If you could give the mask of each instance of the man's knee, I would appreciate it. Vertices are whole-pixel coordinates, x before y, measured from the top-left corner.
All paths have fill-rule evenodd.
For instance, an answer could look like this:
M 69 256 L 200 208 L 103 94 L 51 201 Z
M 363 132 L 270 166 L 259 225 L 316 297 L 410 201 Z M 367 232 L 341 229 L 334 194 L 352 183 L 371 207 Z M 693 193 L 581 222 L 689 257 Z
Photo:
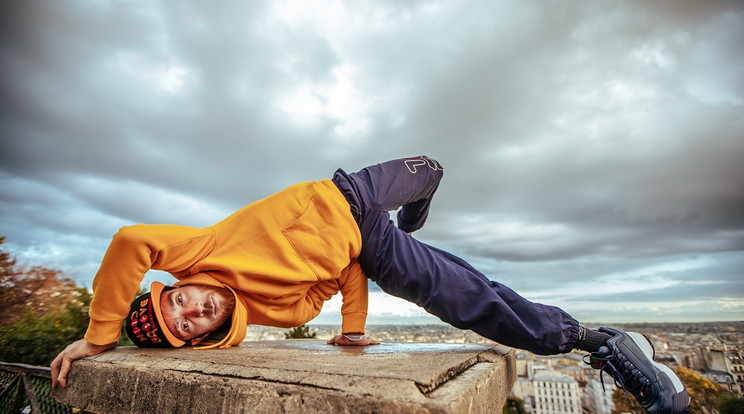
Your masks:
M 418 173 L 421 169 L 425 169 L 427 168 L 434 171 L 442 171 L 443 173 L 443 168 L 439 162 L 427 156 L 420 156 L 420 157 L 408 159 L 405 159 L 404 162 L 407 168 L 410 172 L 414 174 Z

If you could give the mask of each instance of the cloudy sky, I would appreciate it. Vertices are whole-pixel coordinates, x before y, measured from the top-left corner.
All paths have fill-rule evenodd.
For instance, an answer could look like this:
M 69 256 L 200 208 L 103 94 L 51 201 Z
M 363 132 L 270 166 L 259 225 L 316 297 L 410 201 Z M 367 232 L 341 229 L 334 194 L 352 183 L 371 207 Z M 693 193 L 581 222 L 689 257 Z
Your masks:
M 583 322 L 744 320 L 744 3 L 740 1 L 359 1 L 196 2 L 172 1 L 48 1 L 10 0 L 0 6 L 1 105 L 0 112 L 0 235 L 8 236 L 4 247 L 25 263 L 57 268 L 88 287 L 112 235 L 122 226 L 137 223 L 167 223 L 200 226 L 212 225 L 239 207 L 297 182 L 326 178 L 339 166 L 349 171 L 389 159 L 426 153 L 442 162 L 446 172 L 426 227 L 416 235 L 419 239 L 462 256 L 484 272 L 531 299 L 561 306 Z M 434 322 L 421 311 L 372 287 L 370 321 Z M 319 321 L 337 320 L 338 299 L 329 304 Z M 168 275 L 150 272 L 144 280 L 170 280 Z

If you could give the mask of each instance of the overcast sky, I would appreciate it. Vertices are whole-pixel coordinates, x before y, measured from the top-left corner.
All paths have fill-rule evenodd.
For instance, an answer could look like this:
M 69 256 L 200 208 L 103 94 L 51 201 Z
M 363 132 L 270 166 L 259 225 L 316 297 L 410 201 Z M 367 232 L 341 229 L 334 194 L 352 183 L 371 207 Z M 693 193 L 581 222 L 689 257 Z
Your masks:
M 744 319 L 744 2 L 738 1 L 295 1 L 186 2 L 182 1 L 46 1 L 10 0 L 0 5 L 0 94 L 0 235 L 8 236 L 4 247 L 25 263 L 58 268 L 84 286 L 89 286 L 112 235 L 122 226 L 137 223 L 167 223 L 206 227 L 240 207 L 297 182 L 326 178 L 338 167 L 351 171 L 388 159 L 425 154 L 440 161 L 446 171 L 426 227 L 415 237 L 463 257 L 492 278 L 503 282 L 532 300 L 561 306 L 583 322 L 711 321 Z M 371 288 L 370 324 L 406 317 L 408 322 L 431 322 L 420 309 Z M 333 300 L 318 321 L 335 320 L 341 302 Z M 144 281 L 174 279 L 151 271 Z

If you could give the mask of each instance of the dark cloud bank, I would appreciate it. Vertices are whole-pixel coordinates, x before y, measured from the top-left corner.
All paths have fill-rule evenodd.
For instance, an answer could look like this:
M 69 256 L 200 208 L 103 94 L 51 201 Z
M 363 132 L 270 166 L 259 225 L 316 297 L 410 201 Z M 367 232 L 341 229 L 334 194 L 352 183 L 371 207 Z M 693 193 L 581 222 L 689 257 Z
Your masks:
M 744 7 L 740 1 L 678 2 L 505 1 L 466 6 L 458 2 L 364 2 L 352 5 L 329 2 L 231 2 L 220 7 L 196 2 L 130 3 L 9 1 L 0 6 L 2 78 L 0 82 L 0 234 L 8 237 L 6 245 L 26 262 L 60 268 L 88 286 L 111 236 L 121 226 L 137 222 L 209 225 L 243 205 L 298 181 L 328 177 L 337 166 L 350 171 L 386 159 L 425 153 L 439 159 L 447 170 L 428 224 L 418 238 L 461 255 L 488 274 L 537 300 L 559 304 L 582 319 L 607 317 L 617 321 L 742 319 L 744 315 L 744 56 Z

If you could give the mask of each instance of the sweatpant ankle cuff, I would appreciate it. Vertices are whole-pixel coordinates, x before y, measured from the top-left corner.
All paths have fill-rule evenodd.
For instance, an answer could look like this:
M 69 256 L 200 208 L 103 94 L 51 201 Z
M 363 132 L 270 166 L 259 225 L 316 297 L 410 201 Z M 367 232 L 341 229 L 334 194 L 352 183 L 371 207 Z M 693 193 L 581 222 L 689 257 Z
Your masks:
M 568 330 L 569 334 L 569 338 L 567 342 L 561 347 L 561 352 L 567 353 L 574 349 L 579 341 L 579 337 L 581 328 L 579 322 L 574 319 L 567 314 L 564 315 L 569 319 L 569 326 Z

